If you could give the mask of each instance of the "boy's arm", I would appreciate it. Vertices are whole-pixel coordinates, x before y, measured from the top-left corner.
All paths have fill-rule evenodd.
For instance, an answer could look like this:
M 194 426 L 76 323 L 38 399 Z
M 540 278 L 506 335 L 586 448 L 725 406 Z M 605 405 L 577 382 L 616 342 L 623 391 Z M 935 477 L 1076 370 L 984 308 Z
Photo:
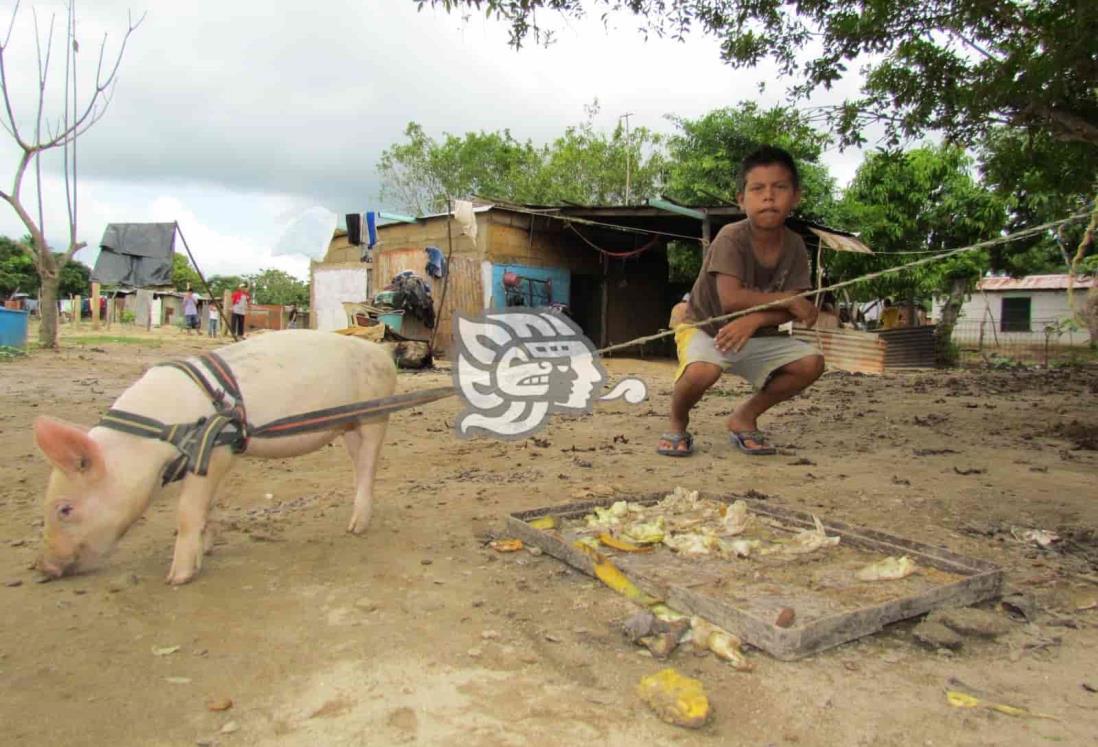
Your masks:
M 715 339 L 715 345 L 720 352 L 738 352 L 760 327 L 777 326 L 793 319 L 800 319 L 806 327 L 814 324 L 817 311 L 814 305 L 803 298 L 791 298 L 797 291 L 766 293 L 744 288 L 739 278 L 731 275 L 717 274 L 716 283 L 723 312 L 730 313 L 776 301 L 789 299 L 786 306 L 759 311 L 731 320 L 722 326 Z

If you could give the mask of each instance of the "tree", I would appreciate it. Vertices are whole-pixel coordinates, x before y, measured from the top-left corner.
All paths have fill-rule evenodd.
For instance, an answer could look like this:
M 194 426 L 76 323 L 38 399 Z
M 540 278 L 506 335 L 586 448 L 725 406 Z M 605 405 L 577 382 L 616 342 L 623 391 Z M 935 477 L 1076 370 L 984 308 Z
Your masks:
M 540 157 L 530 142 L 520 143 L 513 138 L 509 131 L 468 133 L 460 137 L 447 133 L 441 143 L 427 135 L 419 124 L 412 122 L 404 129 L 407 142 L 391 146 L 381 154 L 378 169 L 382 179 L 381 196 L 421 215 L 446 210 L 449 196 L 484 194 L 506 196 L 521 200 L 529 194 L 528 183 L 529 175 L 537 170 Z
M 972 159 L 956 146 L 944 145 L 936 147 L 926 146 L 905 152 L 881 151 L 869 155 L 860 167 L 843 197 L 840 210 L 847 225 L 856 226 L 862 239 L 876 252 L 875 256 L 835 252 L 828 264 L 831 282 L 902 264 L 918 257 L 904 252 L 940 252 L 989 239 L 1001 233 L 1006 220 L 1005 203 L 971 176 Z M 947 297 L 937 329 L 939 360 L 950 363 L 952 330 L 966 293 L 970 292 L 988 264 L 987 251 L 975 251 L 870 281 L 858 287 L 864 297 L 876 298 L 894 296 L 911 301 L 940 294 Z
M 259 304 L 267 304 L 309 306 L 309 288 L 308 284 L 283 271 L 275 269 L 264 269 L 258 273 L 246 277 L 251 289 L 253 302 Z
M 17 291 L 34 295 L 39 291 L 41 282 L 29 253 L 17 242 L 5 237 L 0 237 L 0 295 L 9 296 Z M 72 260 L 63 265 L 59 273 L 58 296 L 84 295 L 88 292 L 90 280 L 90 268 L 78 261 Z M 54 259 L 60 264 L 60 257 L 55 255 Z
M 811 221 L 828 222 L 834 218 L 835 198 L 835 182 L 820 159 L 831 138 L 813 128 L 804 116 L 792 109 L 778 106 L 762 111 L 754 102 L 741 102 L 738 106 L 716 109 L 695 120 L 671 116 L 679 131 L 669 139 L 667 191 L 676 198 L 695 204 L 711 203 L 715 197 L 734 202 L 738 189 L 736 182 L 740 162 L 751 151 L 764 144 L 780 147 L 790 152 L 797 161 L 801 180 L 803 198 L 797 212 L 799 216 Z
M 35 38 L 38 51 L 36 77 L 37 101 L 28 123 L 15 115 L 14 89 L 10 85 L 6 59 L 19 11 L 19 2 L 15 3 L 7 32 L 0 47 L 0 88 L 4 106 L 0 121 L 20 152 L 10 189 L 0 191 L 0 197 L 12 207 L 29 233 L 32 241 L 20 245 L 32 259 L 41 282 L 39 290 L 40 312 L 39 342 L 43 347 L 56 348 L 58 344 L 58 324 L 57 301 L 62 269 L 85 243 L 77 241 L 77 139 L 105 115 L 127 41 L 142 19 L 129 23 L 113 64 L 105 68 L 106 38 L 101 42 L 92 92 L 83 105 L 78 105 L 76 90 L 79 50 L 75 29 L 75 1 L 69 4 L 66 18 L 65 41 L 64 109 L 61 117 L 52 119 L 46 114 L 47 84 L 51 60 L 54 22 L 53 18 L 43 41 L 39 33 L 37 15 L 34 15 Z M 47 242 L 41 179 L 41 155 L 61 149 L 63 158 L 68 217 L 67 249 L 54 253 Z M 37 198 L 36 210 L 29 208 L 23 197 L 24 179 L 33 164 Z
M 223 297 L 225 291 L 231 291 L 237 288 L 241 282 L 246 281 L 242 276 L 232 275 L 215 275 L 208 278 L 210 289 L 215 298 L 219 299 Z
M 735 67 L 754 67 L 766 58 L 775 61 L 782 75 L 794 79 L 790 94 L 798 99 L 841 82 L 852 66 L 865 74 L 860 96 L 826 112 L 845 143 L 864 142 L 863 129 L 868 123 L 883 123 L 893 144 L 935 129 L 960 143 L 973 143 L 992 126 L 1004 125 L 1029 131 L 1046 131 L 1059 139 L 1098 144 L 1098 57 L 1095 53 L 1094 31 L 1098 26 L 1098 3 L 1069 0 L 1039 0 L 1024 3 L 1011 0 L 926 0 L 917 3 L 889 0 L 632 0 L 417 0 L 419 6 L 443 7 L 447 12 L 472 6 L 511 23 L 511 43 L 518 47 L 531 35 L 538 43 L 552 40 L 539 23 L 538 11 L 553 10 L 572 17 L 582 17 L 592 5 L 601 9 L 604 17 L 623 8 L 642 18 L 642 31 L 684 40 L 696 28 L 720 40 L 722 58 Z
M 630 202 L 657 195 L 664 167 L 660 137 L 642 126 L 626 133 L 620 123 L 608 134 L 595 129 L 594 120 L 599 111 L 597 101 L 587 108 L 587 119 L 580 124 L 566 128 L 564 134 L 539 149 L 529 141 L 517 142 L 509 131 L 467 133 L 461 137 L 446 133 L 440 142 L 427 135 L 419 124 L 409 123 L 405 131 L 406 141 L 384 150 L 378 168 L 382 182 L 382 196 L 420 214 L 446 210 L 448 197 L 479 195 L 486 198 L 505 199 L 521 203 L 551 204 L 566 201 L 584 204 L 625 204 L 628 173 Z
M 76 260 L 72 259 L 62 265 L 59 274 L 59 283 L 58 292 L 60 297 L 78 295 L 87 296 L 90 290 L 90 280 L 91 268 Z M 60 257 L 55 256 L 56 261 L 60 264 Z
M 1009 212 L 1008 229 L 1012 232 L 1053 221 L 1070 215 L 1088 212 L 1088 204 L 1098 191 L 1098 149 L 1084 143 L 1058 141 L 1046 133 L 1026 133 L 1000 126 L 992 130 L 979 146 L 979 161 L 984 180 L 1007 204 Z M 1012 246 L 991 251 L 992 267 L 997 270 L 1004 270 L 1015 276 L 1054 272 L 1065 272 L 1082 236 L 1085 223 L 1063 225 L 1059 231 L 1037 236 Z
M 201 280 L 197 272 L 193 267 L 185 254 L 173 253 L 172 284 L 175 289 L 179 291 L 190 289 L 197 292 L 201 289 Z

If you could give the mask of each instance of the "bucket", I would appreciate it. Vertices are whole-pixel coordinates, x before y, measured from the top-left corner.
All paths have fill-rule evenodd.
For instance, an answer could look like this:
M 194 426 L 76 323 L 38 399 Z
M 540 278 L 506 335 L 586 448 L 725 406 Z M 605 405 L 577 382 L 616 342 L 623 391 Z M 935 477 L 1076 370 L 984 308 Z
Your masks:
M 397 333 L 401 333 L 404 311 L 400 310 L 377 315 L 378 320 L 386 325 L 390 329 Z
M 4 346 L 20 348 L 25 348 L 27 339 L 28 327 L 28 311 L 14 310 L 0 307 L 0 346 Z

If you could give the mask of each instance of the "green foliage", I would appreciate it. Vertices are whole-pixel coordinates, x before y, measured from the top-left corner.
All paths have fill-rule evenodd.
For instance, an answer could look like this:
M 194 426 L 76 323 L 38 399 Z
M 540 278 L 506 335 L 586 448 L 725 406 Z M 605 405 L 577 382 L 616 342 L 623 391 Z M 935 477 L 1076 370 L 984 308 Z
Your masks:
M 60 270 L 60 276 L 59 293 L 61 297 L 76 295 L 87 296 L 90 292 L 90 280 L 91 268 L 71 258 Z M 60 261 L 63 255 L 59 253 L 54 253 L 55 258 Z
M 6 297 L 16 292 L 23 292 L 34 295 L 40 283 L 32 258 L 14 241 L 7 237 L 0 236 L 0 294 Z
M 1002 0 L 926 0 L 916 3 L 894 0 L 663 0 L 656 2 L 604 0 L 417 0 L 419 4 L 460 12 L 471 6 L 511 23 L 511 43 L 518 47 L 530 36 L 542 43 L 551 37 L 539 24 L 549 9 L 574 18 L 594 11 L 604 16 L 623 10 L 643 18 L 641 31 L 685 40 L 694 28 L 720 39 L 722 58 L 735 67 L 753 68 L 766 58 L 775 61 L 782 75 L 795 81 L 790 94 L 800 97 L 840 83 L 852 67 L 865 75 L 861 94 L 830 111 L 830 121 L 845 143 L 863 142 L 862 130 L 870 123 L 882 123 L 895 146 L 902 138 L 917 137 L 930 130 L 942 131 L 950 141 L 972 143 L 998 123 L 1030 131 L 1048 131 L 1058 138 L 1098 144 L 1098 60 L 1094 52 L 1094 29 L 1098 27 L 1098 3 L 1073 0 L 1040 0 L 1025 3 Z
M 1054 221 L 1075 214 L 1087 212 L 1089 203 L 1098 193 L 1098 148 L 1086 144 L 1057 141 L 1047 133 L 1025 133 L 1001 126 L 991 131 L 981 144 L 979 159 L 985 182 L 1006 202 L 1009 212 L 1008 230 L 1014 231 Z M 1066 271 L 1067 258 L 1073 257 L 1086 223 L 1064 225 L 1061 230 L 992 252 L 992 267 L 1015 276 Z
M 177 252 L 173 254 L 172 283 L 174 288 L 178 291 L 184 291 L 190 289 L 197 293 L 203 291 L 201 280 L 197 272 L 194 268 L 186 255 Z
M 738 191 L 736 180 L 741 160 L 751 151 L 763 144 L 778 146 L 790 152 L 798 163 L 803 197 L 798 214 L 809 220 L 827 223 L 834 219 L 835 197 L 835 182 L 819 159 L 831 140 L 829 136 L 814 129 L 804 116 L 791 108 L 779 107 L 762 110 L 754 102 L 742 102 L 738 106 L 714 110 L 694 120 L 670 116 L 680 131 L 669 139 L 669 161 L 667 190 L 672 196 L 689 204 L 709 204 L 717 197 L 732 202 Z
M 216 275 L 208 277 L 207 279 L 212 292 L 216 298 L 221 299 L 226 290 L 231 291 L 238 287 L 239 283 L 246 281 L 242 276 L 232 275 Z
M 863 240 L 877 253 L 873 256 L 834 252 L 827 263 L 829 282 L 850 278 L 910 261 L 919 256 L 902 252 L 939 252 L 991 238 L 1001 232 L 1006 219 L 1004 201 L 978 183 L 970 173 L 971 159 L 958 147 L 947 145 L 938 147 L 926 146 L 905 152 L 878 152 L 868 155 L 845 193 L 839 208 L 844 224 L 857 227 Z M 855 286 L 853 294 L 861 299 L 891 296 L 920 300 L 947 290 L 954 278 L 964 279 L 971 287 L 980 276 L 989 262 L 985 252 L 978 250 Z
M 509 131 L 467 133 L 461 137 L 446 133 L 441 141 L 428 136 L 419 124 L 412 122 L 405 128 L 405 141 L 383 151 L 378 168 L 382 181 L 381 198 L 420 214 L 445 211 L 448 197 L 480 196 L 529 203 L 624 204 L 628 162 L 631 202 L 657 195 L 663 167 L 659 136 L 644 128 L 635 128 L 627 138 L 621 125 L 608 134 L 597 130 L 593 122 L 598 110 L 597 102 L 587 109 L 588 117 L 583 123 L 567 128 L 562 136 L 542 148 L 515 140 Z
M 265 269 L 256 274 L 246 276 L 250 289 L 253 303 L 285 305 L 294 304 L 304 307 L 309 305 L 309 287 L 307 283 L 303 282 L 283 271 L 275 269 Z
M 668 243 L 667 251 L 669 270 L 669 280 L 673 283 L 693 282 L 697 277 L 701 269 L 702 261 L 702 251 L 700 245 L 695 242 L 672 241 Z
M 124 324 L 132 324 L 135 322 L 136 318 L 135 312 L 131 310 L 123 310 L 121 313 L 121 317 L 120 321 Z
M 32 258 L 14 241 L 9 238 L 0 236 L 0 295 L 8 296 L 16 292 L 23 292 L 35 297 L 41 285 L 41 281 Z M 90 291 L 90 268 L 75 260 L 69 260 L 59 272 L 59 297 L 75 295 L 86 296 Z M 55 260 L 59 262 L 64 254 L 52 253 Z

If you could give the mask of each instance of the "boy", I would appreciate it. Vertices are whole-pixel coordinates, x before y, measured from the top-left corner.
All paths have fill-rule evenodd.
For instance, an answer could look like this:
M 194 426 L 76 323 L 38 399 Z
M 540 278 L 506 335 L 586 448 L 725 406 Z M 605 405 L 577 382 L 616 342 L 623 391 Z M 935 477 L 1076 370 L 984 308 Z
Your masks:
M 798 172 L 791 155 L 779 148 L 764 146 L 749 154 L 741 163 L 738 202 L 748 218 L 721 228 L 704 256 L 701 271 L 689 295 L 688 321 L 696 322 L 771 302 L 785 300 L 780 306 L 723 322 L 711 322 L 700 327 L 678 327 L 676 335 L 679 363 L 672 399 L 669 431 L 661 435 L 657 453 L 668 456 L 686 456 L 692 453 L 693 438 L 687 429 L 690 410 L 727 369 L 752 383 L 755 393 L 735 408 L 727 423 L 731 444 L 751 456 L 776 453 L 758 427 L 758 417 L 775 405 L 800 393 L 823 373 L 823 356 L 811 345 L 778 333 L 777 326 L 794 319 L 811 328 L 818 314 L 815 305 L 807 299 L 791 297 L 812 287 L 804 240 L 785 226 L 785 221 L 801 198 Z

